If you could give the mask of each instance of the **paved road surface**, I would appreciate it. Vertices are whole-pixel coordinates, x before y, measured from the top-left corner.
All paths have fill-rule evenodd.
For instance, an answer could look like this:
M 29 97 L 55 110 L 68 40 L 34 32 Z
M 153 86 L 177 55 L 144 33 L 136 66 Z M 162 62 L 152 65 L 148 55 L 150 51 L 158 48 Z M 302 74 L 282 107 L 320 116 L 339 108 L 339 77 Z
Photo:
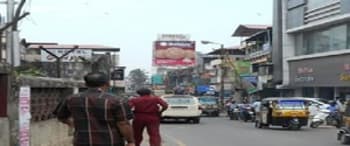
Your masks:
M 177 122 L 163 123 L 161 126 L 162 134 L 164 142 L 164 146 L 256 146 L 327 146 L 341 146 L 341 144 L 336 141 L 336 129 L 331 127 L 323 127 L 316 129 L 305 128 L 299 131 L 294 131 L 284 130 L 277 127 L 270 129 L 256 129 L 252 123 L 245 123 L 237 121 L 231 121 L 224 117 L 219 118 L 202 118 L 201 124 L 190 124 L 182 122 Z M 144 142 L 144 146 L 149 145 Z

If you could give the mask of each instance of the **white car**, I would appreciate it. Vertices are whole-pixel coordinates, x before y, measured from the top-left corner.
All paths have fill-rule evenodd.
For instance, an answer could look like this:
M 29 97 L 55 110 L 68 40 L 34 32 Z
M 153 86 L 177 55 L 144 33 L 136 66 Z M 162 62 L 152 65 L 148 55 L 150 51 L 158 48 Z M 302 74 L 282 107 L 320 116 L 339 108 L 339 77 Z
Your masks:
M 165 111 L 164 111 L 162 115 L 162 119 L 186 119 L 188 122 L 192 121 L 197 124 L 200 123 L 200 117 L 202 112 L 200 104 L 198 99 L 195 97 L 187 95 L 166 95 L 161 97 L 169 104 L 169 108 Z
M 305 98 L 310 104 L 309 106 L 310 116 L 314 116 L 319 110 L 326 110 L 328 109 L 330 105 L 327 103 L 322 102 L 322 101 L 317 98 Z

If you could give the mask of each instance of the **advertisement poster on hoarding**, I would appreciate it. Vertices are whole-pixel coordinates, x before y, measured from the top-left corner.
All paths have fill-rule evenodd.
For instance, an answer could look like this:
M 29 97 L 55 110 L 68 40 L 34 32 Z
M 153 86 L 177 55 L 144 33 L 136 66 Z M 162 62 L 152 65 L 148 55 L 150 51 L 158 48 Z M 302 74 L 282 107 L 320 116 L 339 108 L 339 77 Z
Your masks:
M 24 87 L 20 87 L 20 91 L 19 106 L 19 146 L 30 146 L 30 126 L 31 114 L 30 109 L 31 103 L 30 101 L 31 91 L 29 86 L 22 86 Z
M 154 44 L 153 61 L 153 65 L 156 66 L 191 66 L 195 65 L 195 42 L 193 41 L 156 41 Z
M 82 60 L 78 57 L 82 57 L 86 59 L 91 59 L 92 55 L 92 50 L 86 49 L 77 49 L 70 53 L 62 59 L 62 62 L 82 62 Z M 45 51 L 43 50 L 41 50 L 41 61 L 44 62 L 55 62 L 56 60 L 56 58 Z M 66 53 L 67 52 L 71 50 L 69 49 L 49 49 L 50 52 L 59 57 Z

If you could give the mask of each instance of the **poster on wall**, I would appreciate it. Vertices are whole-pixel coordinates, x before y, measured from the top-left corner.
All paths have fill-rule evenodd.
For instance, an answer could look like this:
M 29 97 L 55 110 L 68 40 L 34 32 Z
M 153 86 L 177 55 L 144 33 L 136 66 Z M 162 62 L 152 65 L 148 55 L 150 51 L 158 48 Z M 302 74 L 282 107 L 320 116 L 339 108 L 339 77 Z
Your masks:
M 21 88 L 20 86 L 19 101 L 19 146 L 30 146 L 30 126 L 31 114 L 30 110 L 31 102 L 30 103 L 31 97 L 31 91 L 29 86 L 22 86 Z
M 191 66 L 195 65 L 195 42 L 193 41 L 156 41 L 154 42 L 153 61 L 153 65 L 156 66 Z

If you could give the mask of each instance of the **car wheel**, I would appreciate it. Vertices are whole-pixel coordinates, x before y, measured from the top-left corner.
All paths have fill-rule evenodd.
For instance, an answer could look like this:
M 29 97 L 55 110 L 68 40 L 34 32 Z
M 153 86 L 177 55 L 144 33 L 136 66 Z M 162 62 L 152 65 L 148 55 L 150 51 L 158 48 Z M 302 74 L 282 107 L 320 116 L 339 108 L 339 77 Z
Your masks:
M 193 121 L 194 124 L 199 124 L 200 122 L 200 118 L 194 118 Z

